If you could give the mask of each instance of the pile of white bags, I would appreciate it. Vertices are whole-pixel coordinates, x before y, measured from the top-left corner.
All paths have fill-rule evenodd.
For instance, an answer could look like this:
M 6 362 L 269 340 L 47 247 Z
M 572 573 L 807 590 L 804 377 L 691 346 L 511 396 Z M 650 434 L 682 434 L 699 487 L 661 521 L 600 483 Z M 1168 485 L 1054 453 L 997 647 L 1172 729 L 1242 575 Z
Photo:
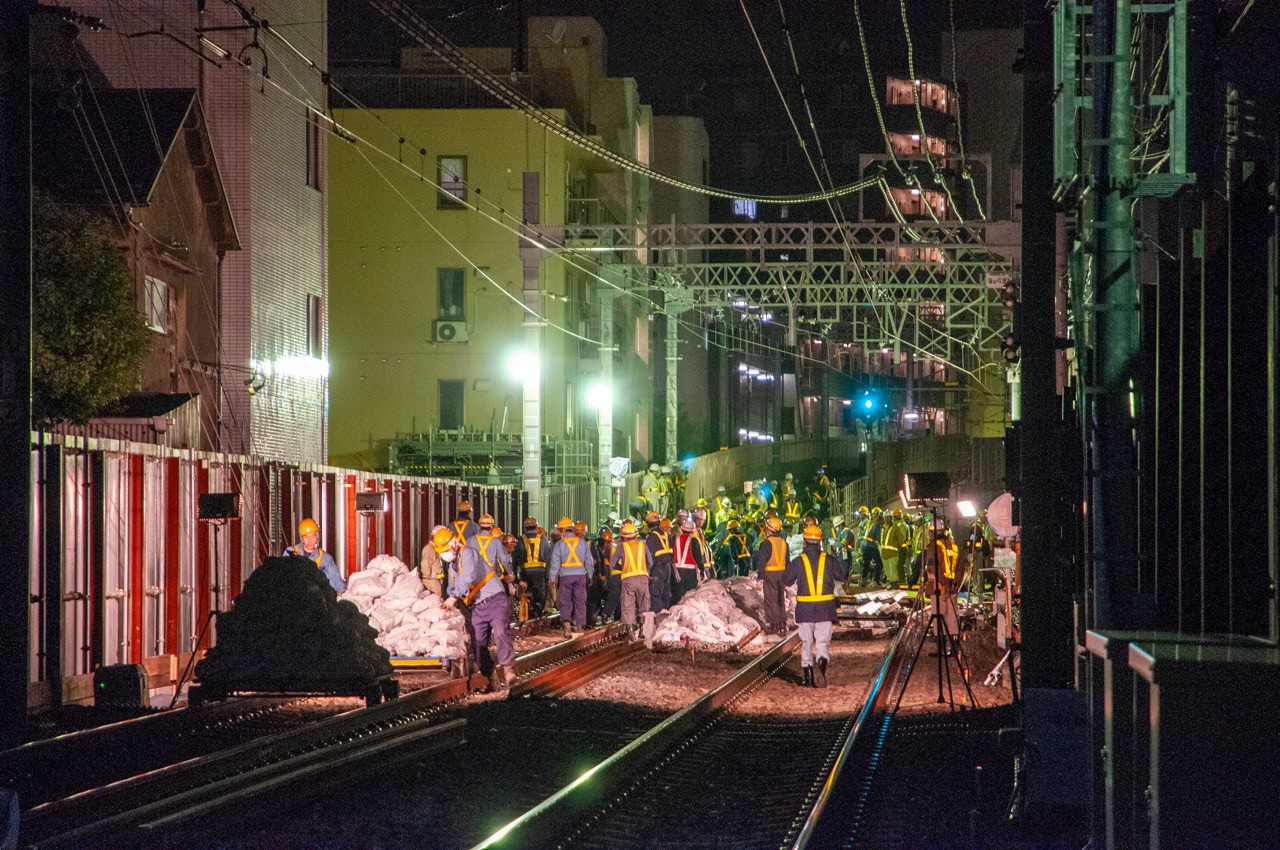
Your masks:
M 911 607 L 912 602 L 908 592 L 901 590 L 891 590 L 887 589 L 856 594 L 853 598 L 853 608 L 858 615 L 873 616 L 903 612 Z
M 731 577 L 727 579 L 706 581 L 687 594 L 665 614 L 659 614 L 656 625 L 655 640 L 661 642 L 680 642 L 685 639 L 705 644 L 736 644 L 754 629 L 760 628 L 763 622 L 763 600 L 760 581 L 749 577 Z M 763 644 L 763 637 L 758 634 L 748 645 Z M 789 591 L 788 596 L 789 609 L 794 598 L 794 591 Z
M 338 597 L 353 603 L 369 620 L 370 625 L 378 631 L 377 643 L 397 657 L 459 658 L 466 654 L 465 620 L 460 612 L 443 608 L 441 598 L 424 587 L 418 573 L 393 556 L 379 555 L 370 561 L 366 568 L 348 577 L 348 589 Z

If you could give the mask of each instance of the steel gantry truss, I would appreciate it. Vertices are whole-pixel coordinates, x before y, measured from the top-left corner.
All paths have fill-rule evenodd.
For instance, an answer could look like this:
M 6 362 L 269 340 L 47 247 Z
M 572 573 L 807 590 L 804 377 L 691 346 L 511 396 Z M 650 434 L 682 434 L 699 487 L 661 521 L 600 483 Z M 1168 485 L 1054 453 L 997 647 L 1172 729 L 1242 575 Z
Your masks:
M 600 295 L 612 302 L 613 288 L 646 289 L 667 316 L 667 461 L 675 462 L 675 321 L 690 311 L 702 311 L 706 320 L 728 319 L 738 311 L 745 317 L 777 322 L 787 329 L 787 344 L 795 347 L 801 334 L 839 333 L 839 341 L 876 349 L 886 346 L 934 359 L 975 375 L 984 364 L 999 363 L 1000 339 L 1009 332 L 1009 317 L 1002 304 L 1004 285 L 1017 277 L 1020 258 L 1018 222 L 852 223 L 673 224 L 644 226 L 582 225 L 539 229 L 540 239 L 562 246 L 563 253 L 589 258 L 602 267 Z
M 842 224 L 739 224 L 570 226 L 548 237 L 562 241 L 565 252 L 590 255 L 602 264 L 633 263 L 631 286 L 641 274 L 645 284 L 662 293 L 664 313 L 677 316 L 689 310 L 768 312 L 789 328 L 788 341 L 794 345 L 798 323 L 841 324 L 843 342 L 870 346 L 897 345 L 953 364 L 972 364 L 997 351 L 1005 320 L 1000 311 L 1001 286 L 1017 273 L 1019 254 L 1016 222 L 912 224 L 858 222 Z

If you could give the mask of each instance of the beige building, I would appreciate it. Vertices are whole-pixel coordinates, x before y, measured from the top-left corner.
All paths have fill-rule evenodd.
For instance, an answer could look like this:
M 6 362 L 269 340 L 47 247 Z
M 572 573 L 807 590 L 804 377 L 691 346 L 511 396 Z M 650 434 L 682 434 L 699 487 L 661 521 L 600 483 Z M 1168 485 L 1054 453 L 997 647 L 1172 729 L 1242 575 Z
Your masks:
M 331 361 L 330 457 L 338 464 L 520 484 L 523 447 L 538 440 L 544 481 L 584 480 L 600 468 L 599 438 L 612 442 L 611 456 L 630 457 L 633 468 L 655 459 L 654 422 L 662 429 L 662 411 L 654 416 L 655 363 L 661 358 L 643 257 L 605 268 L 581 253 L 565 257 L 556 251 L 557 235 L 565 224 L 646 224 L 649 220 L 649 179 L 603 159 L 485 93 L 469 78 L 417 49 L 406 49 L 398 70 L 334 70 L 338 83 L 369 109 L 333 110 L 354 143 L 332 145 L 329 178 Z M 640 163 L 651 163 L 654 121 L 632 79 L 605 77 L 605 34 L 591 18 L 529 19 L 528 71 L 512 73 L 510 51 L 488 47 L 467 52 L 505 87 L 539 104 L 551 118 Z M 601 375 L 612 371 L 612 429 L 599 410 Z M 524 223 L 540 224 L 538 247 L 519 238 Z M 609 348 L 611 369 L 602 369 L 601 348 Z M 528 353 L 539 353 L 536 372 Z

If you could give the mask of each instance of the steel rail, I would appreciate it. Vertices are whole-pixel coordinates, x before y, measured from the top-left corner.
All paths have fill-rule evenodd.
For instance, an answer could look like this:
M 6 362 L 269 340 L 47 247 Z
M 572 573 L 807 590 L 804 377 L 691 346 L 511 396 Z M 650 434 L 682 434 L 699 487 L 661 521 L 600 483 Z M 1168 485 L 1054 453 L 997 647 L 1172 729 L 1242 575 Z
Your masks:
M 900 628 L 878 665 L 872 685 L 855 722 L 848 734 L 802 828 L 792 847 L 798 850 L 808 847 L 832 797 L 835 788 L 845 767 L 852 760 L 852 753 L 861 733 L 865 730 L 877 706 L 888 692 L 883 687 L 890 670 L 899 659 L 899 649 L 908 629 Z
M 453 680 L 373 706 L 353 710 L 304 727 L 256 739 L 225 751 L 188 760 L 35 807 L 22 815 L 23 846 L 45 847 L 76 846 L 97 835 L 138 826 L 148 821 L 171 823 L 186 810 L 192 817 L 224 801 L 239 802 L 289 779 L 291 775 L 313 778 L 331 767 L 350 766 L 359 759 L 366 744 L 370 754 L 384 753 L 388 745 L 442 732 L 436 747 L 461 744 L 461 726 L 449 723 L 423 728 L 442 705 L 484 686 L 483 676 Z M 205 798 L 206 806 L 194 806 L 192 794 Z
M 555 698 L 571 691 L 623 663 L 632 655 L 642 648 L 644 644 L 621 641 L 602 645 L 586 654 L 567 662 L 542 671 L 530 678 L 516 683 L 509 688 L 509 699 L 530 698 Z
M 799 642 L 798 633 L 793 633 L 712 690 L 636 739 L 559 791 L 475 846 L 474 850 L 493 847 L 535 847 L 559 834 L 584 811 L 599 804 L 611 790 L 629 778 L 639 769 L 686 739 L 688 732 L 721 709 L 760 678 L 783 664 L 790 656 Z

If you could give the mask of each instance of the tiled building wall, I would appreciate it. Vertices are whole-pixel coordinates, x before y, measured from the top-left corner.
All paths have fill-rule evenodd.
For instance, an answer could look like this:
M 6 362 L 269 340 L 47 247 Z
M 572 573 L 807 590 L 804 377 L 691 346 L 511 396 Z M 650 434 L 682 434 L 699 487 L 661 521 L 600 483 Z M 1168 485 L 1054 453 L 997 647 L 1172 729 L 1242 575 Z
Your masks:
M 222 336 L 224 450 L 292 461 L 327 460 L 327 241 L 324 197 L 326 133 L 319 133 L 320 190 L 307 186 L 306 104 L 324 110 L 326 94 L 317 72 L 267 32 L 248 28 L 209 32 L 209 38 L 230 55 L 203 60 L 173 40 L 198 46 L 197 27 L 237 27 L 245 23 L 235 8 L 210 2 L 200 18 L 190 0 L 164 0 L 146 5 L 85 0 L 75 11 L 103 18 L 108 28 L 97 32 L 82 27 L 78 39 L 111 86 L 125 88 L 195 87 L 201 90 L 223 181 L 232 206 L 243 250 L 228 253 L 223 261 Z M 252 5 L 257 19 L 268 21 L 301 53 L 323 69 L 327 64 L 327 13 L 325 0 L 260 0 Z M 307 295 L 321 297 L 321 359 L 307 358 Z M 262 388 L 250 396 L 244 385 L 258 373 L 262 378 Z M 125 38 L 123 34 L 159 30 L 172 35 Z

